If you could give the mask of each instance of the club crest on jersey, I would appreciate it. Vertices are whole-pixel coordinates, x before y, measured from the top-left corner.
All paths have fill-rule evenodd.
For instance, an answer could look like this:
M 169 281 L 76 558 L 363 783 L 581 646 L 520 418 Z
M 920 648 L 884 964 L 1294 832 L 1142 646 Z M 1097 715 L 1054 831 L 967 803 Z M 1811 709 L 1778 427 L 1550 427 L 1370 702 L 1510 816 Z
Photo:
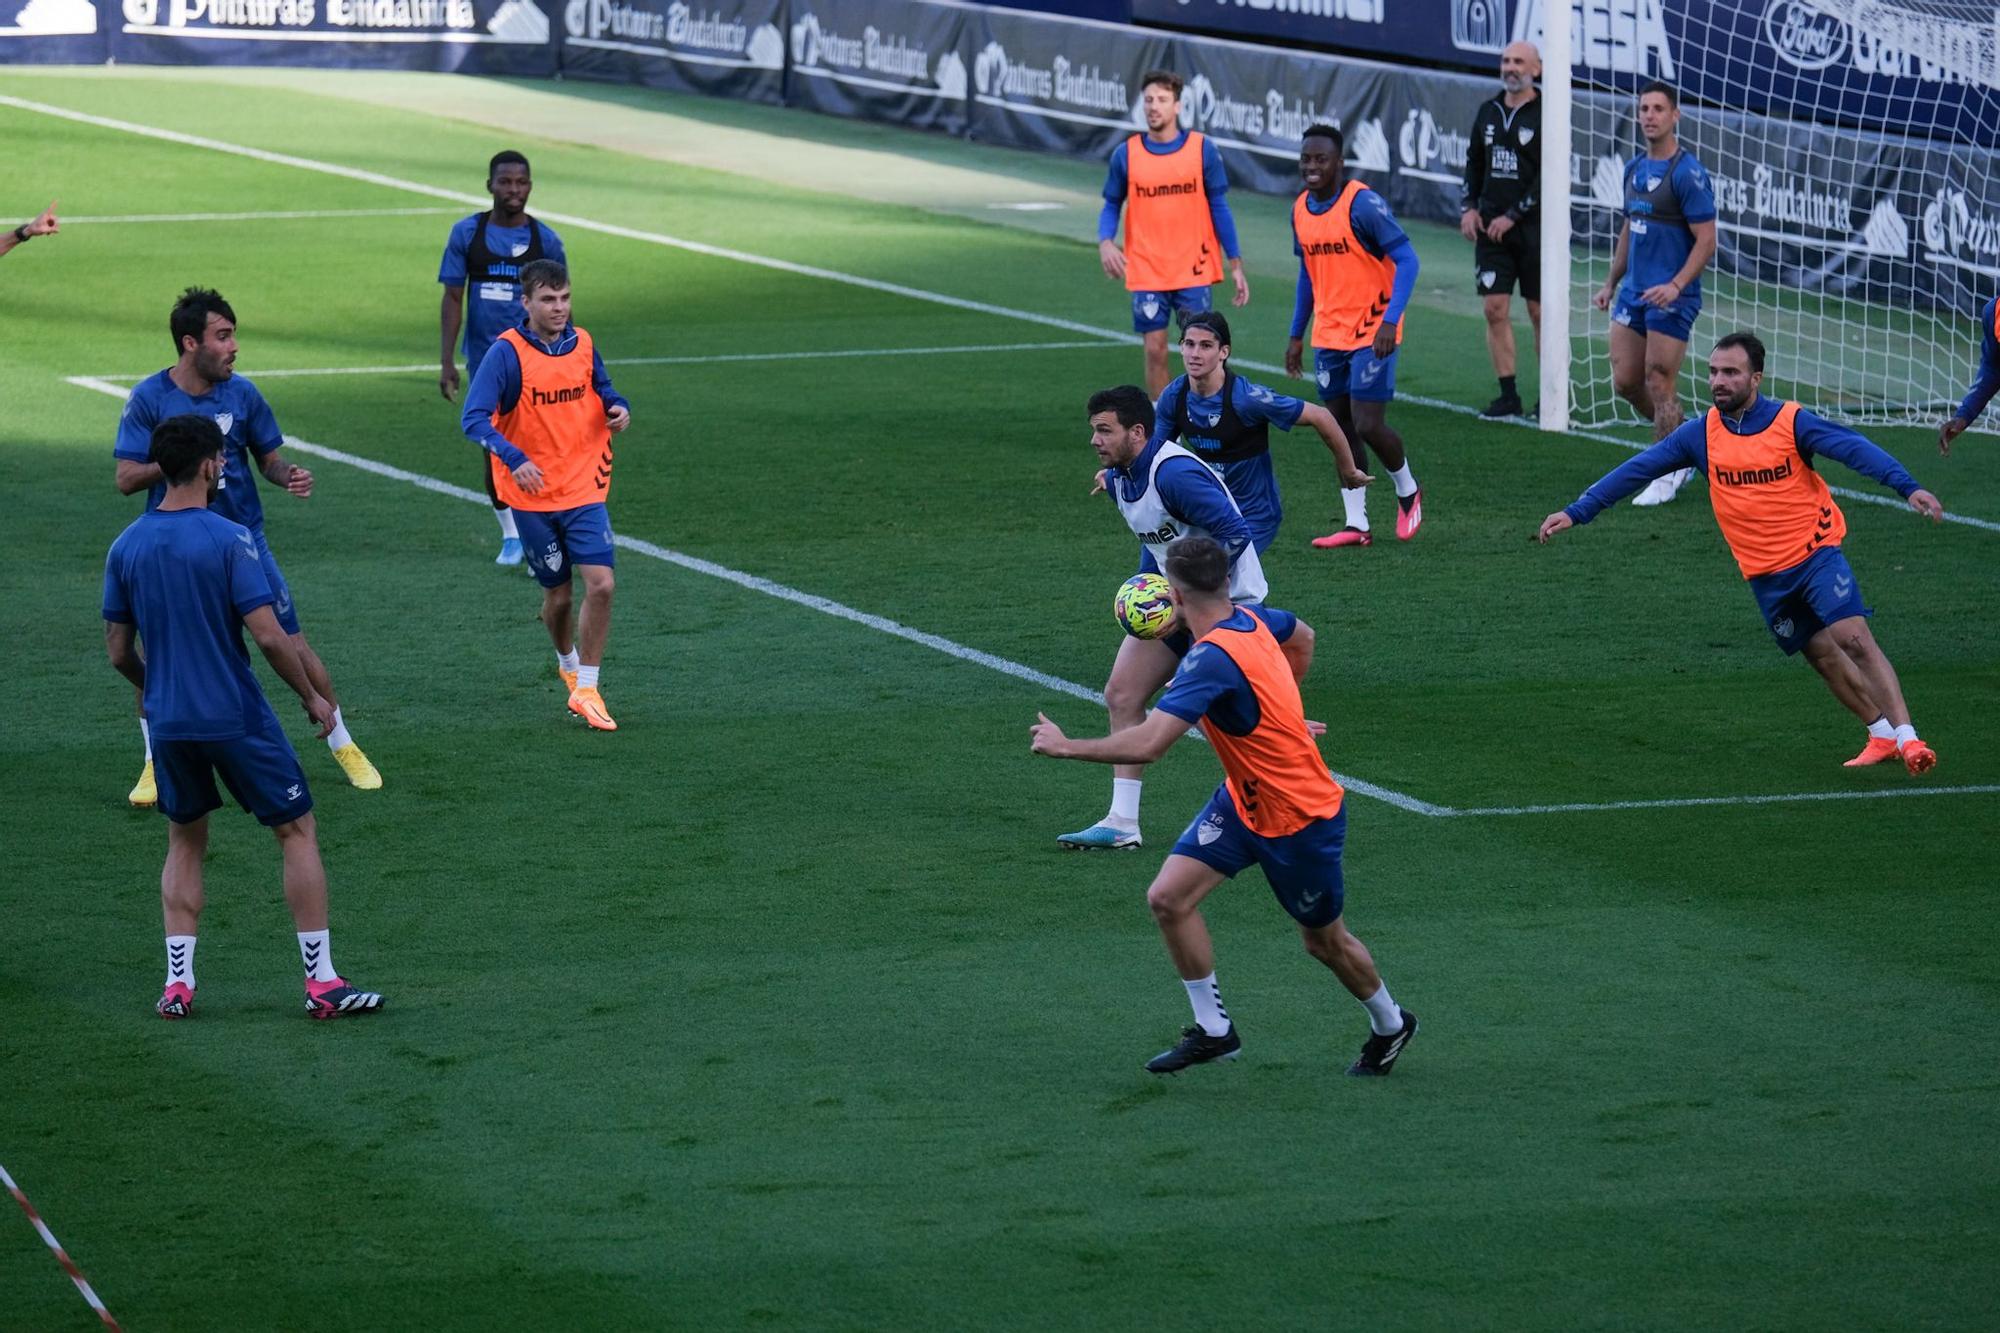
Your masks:
M 530 247 L 528 243 L 524 242 L 515 245 L 512 249 L 511 253 L 511 257 L 520 257 L 527 253 Z
M 234 423 L 233 413 L 223 412 L 213 414 L 213 420 L 221 432 L 226 436 L 231 430 Z
M 1321 369 L 1317 371 L 1317 381 L 1320 388 L 1324 389 L 1330 386 L 1331 380 L 1331 372 L 1325 369 Z
M 1531 142 L 1535 136 L 1535 131 L 1531 128 L 1524 127 L 1518 133 L 1518 138 L 1521 145 L 1525 146 Z
M 1794 636 L 1794 623 L 1790 618 L 1786 617 L 1773 622 L 1772 627 L 1776 634 L 1782 638 L 1790 638 Z

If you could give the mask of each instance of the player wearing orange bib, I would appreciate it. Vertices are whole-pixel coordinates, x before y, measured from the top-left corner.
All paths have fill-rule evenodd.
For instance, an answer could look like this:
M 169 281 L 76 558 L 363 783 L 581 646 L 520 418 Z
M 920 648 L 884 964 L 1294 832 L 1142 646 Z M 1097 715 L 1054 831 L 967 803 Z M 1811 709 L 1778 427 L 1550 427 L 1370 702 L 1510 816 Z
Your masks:
M 1338 128 L 1318 123 L 1306 129 L 1299 164 L 1306 189 L 1295 200 L 1292 217 L 1295 253 L 1301 256 L 1296 301 L 1285 361 L 1287 374 L 1301 376 L 1306 333 L 1310 330 L 1319 393 L 1351 444 L 1357 468 L 1366 472 L 1366 447 L 1373 448 L 1394 483 L 1398 504 L 1397 537 L 1408 541 L 1422 523 L 1421 492 L 1410 471 L 1402 438 L 1386 422 L 1386 407 L 1393 397 L 1404 310 L 1415 290 L 1420 265 L 1417 253 L 1379 195 L 1359 180 L 1341 183 L 1344 139 Z M 1311 543 L 1321 549 L 1371 545 L 1365 488 L 1343 487 L 1344 527 Z
M 1168 324 L 1175 311 L 1183 318 L 1211 309 L 1210 285 L 1221 281 L 1225 255 L 1234 287 L 1233 305 L 1242 306 L 1250 300 L 1234 224 L 1225 196 L 1229 186 L 1219 152 L 1203 134 L 1181 129 L 1178 121 L 1182 78 L 1168 71 L 1152 70 L 1142 77 L 1142 109 L 1147 132 L 1132 135 L 1112 152 L 1098 228 L 1100 259 L 1106 276 L 1123 281 L 1132 296 L 1133 328 L 1143 337 L 1148 394 L 1156 400 L 1170 379 Z M 1121 250 L 1116 240 L 1121 208 L 1125 213 L 1125 244 Z
M 1868 725 L 1868 740 L 1846 767 L 1873 765 L 1899 755 L 1911 775 L 1925 773 L 1938 757 L 1917 735 L 1894 669 L 1869 631 L 1870 608 L 1864 603 L 1841 547 L 1847 523 L 1814 465 L 1815 456 L 1828 456 L 1899 492 L 1916 512 L 1939 522 L 1942 506 L 1890 455 L 1857 433 L 1824 420 L 1797 405 L 1760 396 L 1766 349 L 1753 334 L 1737 332 L 1718 341 L 1708 364 L 1713 409 L 1702 418 L 1687 422 L 1588 488 L 1576 502 L 1544 519 L 1537 538 L 1545 544 L 1554 534 L 1590 519 L 1651 481 L 1678 469 L 1698 468 L 1708 476 L 1715 518 L 1779 645 L 1787 655 L 1803 652 L 1837 699 Z
M 496 494 L 515 514 L 529 567 L 544 589 L 542 618 L 557 652 L 560 673 L 569 688 L 568 708 L 596 730 L 616 731 L 599 690 L 599 674 L 609 629 L 615 561 L 606 501 L 613 463 L 612 437 L 630 425 L 629 406 L 613 387 L 589 334 L 570 323 L 571 294 L 567 269 L 553 260 L 539 260 L 523 266 L 520 277 L 526 314 L 520 326 L 504 332 L 481 361 L 468 392 L 461 426 L 467 436 L 488 450 Z M 572 630 L 572 567 L 583 576 L 586 598 Z
M 1314 636 L 1310 626 L 1284 610 L 1231 603 L 1227 552 L 1217 542 L 1195 536 L 1169 546 L 1163 567 L 1185 628 L 1196 642 L 1147 720 L 1098 739 L 1071 739 L 1043 715 L 1030 733 L 1034 753 L 1111 764 L 1152 764 L 1197 721 L 1225 767 L 1225 782 L 1176 844 L 1148 890 L 1148 902 L 1189 997 L 1196 1018 L 1177 1044 L 1146 1064 L 1151 1073 L 1175 1073 L 1195 1064 L 1238 1056 L 1242 1044 L 1218 994 L 1212 942 L 1198 906 L 1225 879 L 1258 863 L 1280 904 L 1297 922 L 1307 951 L 1326 965 L 1369 1012 L 1371 1032 L 1349 1074 L 1386 1076 L 1417 1027 L 1417 1017 L 1394 1004 L 1365 946 L 1344 925 L 1343 849 L 1346 827 L 1343 790 L 1326 768 L 1314 738 L 1324 727 L 1305 718 L 1298 686 L 1312 660 Z

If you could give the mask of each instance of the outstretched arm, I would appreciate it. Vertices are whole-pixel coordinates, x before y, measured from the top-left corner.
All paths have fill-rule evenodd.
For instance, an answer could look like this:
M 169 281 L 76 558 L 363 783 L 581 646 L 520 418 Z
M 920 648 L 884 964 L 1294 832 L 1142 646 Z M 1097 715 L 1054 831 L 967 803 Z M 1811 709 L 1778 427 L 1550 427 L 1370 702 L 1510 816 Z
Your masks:
M 1169 713 L 1155 710 L 1141 723 L 1098 738 L 1068 738 L 1058 725 L 1038 712 L 1038 722 L 1031 729 L 1031 752 L 1051 757 L 1073 759 L 1109 764 L 1150 764 L 1163 756 L 1176 740 L 1187 732 L 1190 723 Z
M 39 216 L 4 233 L 0 233 L 0 256 L 30 239 L 39 236 L 56 234 L 60 229 L 56 211 L 56 201 L 52 201 Z
M 1322 404 L 1307 402 L 1303 406 L 1298 419 L 1318 433 L 1335 460 L 1341 486 L 1349 489 L 1369 485 L 1374 477 L 1361 471 L 1356 463 L 1348 440 L 1330 411 Z

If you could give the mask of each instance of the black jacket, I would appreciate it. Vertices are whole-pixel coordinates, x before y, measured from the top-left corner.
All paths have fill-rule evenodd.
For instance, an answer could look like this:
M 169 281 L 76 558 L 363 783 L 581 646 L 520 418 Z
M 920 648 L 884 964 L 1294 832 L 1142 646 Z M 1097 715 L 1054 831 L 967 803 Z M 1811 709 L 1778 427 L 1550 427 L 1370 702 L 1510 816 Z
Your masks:
M 1481 105 L 1473 127 L 1466 161 L 1461 210 L 1476 210 L 1483 221 L 1505 214 L 1519 222 L 1536 220 L 1541 166 L 1541 99 L 1539 95 L 1510 112 L 1500 94 Z

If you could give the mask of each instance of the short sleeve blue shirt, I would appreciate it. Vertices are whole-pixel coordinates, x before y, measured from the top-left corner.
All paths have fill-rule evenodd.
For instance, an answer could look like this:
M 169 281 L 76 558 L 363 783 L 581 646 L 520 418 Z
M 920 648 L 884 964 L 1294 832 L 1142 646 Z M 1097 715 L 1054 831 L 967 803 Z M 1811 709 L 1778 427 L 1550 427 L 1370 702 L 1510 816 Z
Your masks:
M 1233 735 L 1244 735 L 1255 729 L 1262 715 L 1255 693 L 1240 668 L 1226 651 L 1208 642 L 1198 642 L 1182 660 L 1171 682 L 1153 707 L 1192 724 L 1206 718 Z M 1296 616 L 1282 609 L 1240 606 L 1221 626 L 1241 630 L 1251 629 L 1251 616 L 1262 621 L 1280 644 L 1288 640 L 1296 627 Z
M 241 631 L 243 616 L 275 601 L 250 531 L 205 508 L 144 513 L 114 541 L 107 556 L 101 610 L 106 621 L 134 624 L 143 643 L 146 666 L 144 701 L 152 737 L 162 740 L 229 740 L 277 723 L 252 671 Z
M 253 456 L 258 460 L 280 447 L 284 438 L 267 403 L 251 381 L 240 374 L 220 382 L 200 396 L 189 395 L 174 383 L 166 369 L 133 387 L 120 420 L 113 452 L 115 458 L 144 463 L 150 462 L 150 440 L 155 426 L 170 417 L 193 414 L 213 418 L 227 442 L 225 472 L 210 511 L 255 533 L 262 530 L 263 517 Z M 159 482 L 148 492 L 147 511 L 157 508 L 167 489 Z
M 1671 281 L 1685 263 L 1695 244 L 1690 224 L 1715 221 L 1717 214 L 1711 178 L 1691 153 L 1682 148 L 1670 161 L 1656 160 L 1642 153 L 1629 161 L 1625 169 L 1626 219 L 1630 230 L 1627 273 L 1622 287 L 1632 300 L 1649 288 Z M 1683 290 L 1684 297 L 1700 298 L 1699 276 Z
M 454 224 L 441 259 L 438 280 L 442 286 L 453 288 L 467 287 L 463 331 L 463 345 L 468 371 L 475 371 L 489 348 L 502 332 L 518 323 L 522 315 L 521 294 L 518 282 L 485 282 L 468 285 L 468 256 L 479 215 L 470 216 Z M 489 225 L 485 236 L 488 249 L 494 256 L 525 256 L 530 249 L 529 226 L 501 227 Z M 545 259 L 568 263 L 560 236 L 545 224 L 535 220 L 533 225 L 539 229 Z

